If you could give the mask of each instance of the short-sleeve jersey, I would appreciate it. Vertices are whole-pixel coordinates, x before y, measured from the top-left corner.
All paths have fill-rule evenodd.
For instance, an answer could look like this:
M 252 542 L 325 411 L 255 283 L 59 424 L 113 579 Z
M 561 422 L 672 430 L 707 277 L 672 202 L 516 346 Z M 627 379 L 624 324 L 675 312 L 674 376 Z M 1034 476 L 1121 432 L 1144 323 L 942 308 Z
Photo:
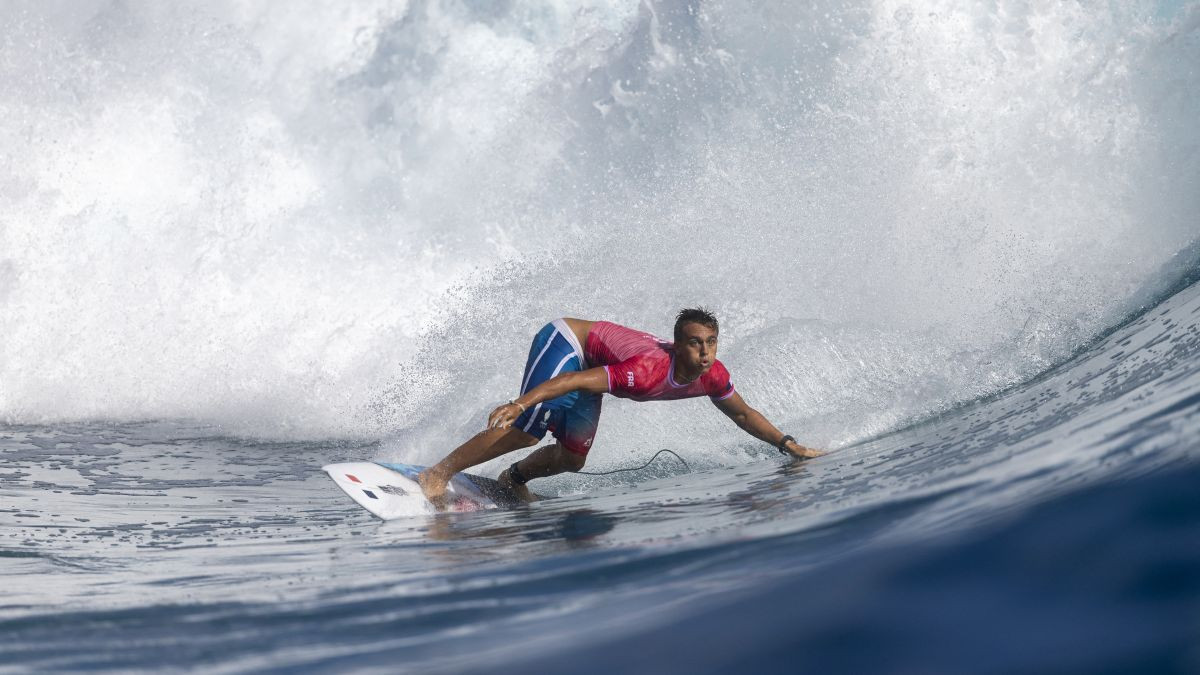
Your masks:
M 589 367 L 603 366 L 608 374 L 609 393 L 619 397 L 640 401 L 680 399 L 707 395 L 715 401 L 723 400 L 733 395 L 734 389 L 729 373 L 719 359 L 699 378 L 683 385 L 674 381 L 674 344 L 652 335 L 609 322 L 599 321 L 592 324 L 584 350 Z

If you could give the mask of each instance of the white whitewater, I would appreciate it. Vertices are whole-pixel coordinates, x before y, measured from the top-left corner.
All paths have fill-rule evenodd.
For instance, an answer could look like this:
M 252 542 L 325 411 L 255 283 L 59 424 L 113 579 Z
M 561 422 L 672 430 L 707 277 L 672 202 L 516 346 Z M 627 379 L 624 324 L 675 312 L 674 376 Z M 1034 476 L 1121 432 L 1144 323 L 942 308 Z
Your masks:
M 0 420 L 19 423 L 188 417 L 260 436 L 390 438 L 388 457 L 426 463 L 479 426 L 482 413 L 513 393 L 529 338 L 544 321 L 562 315 L 605 318 L 663 333 L 680 305 L 708 304 L 724 319 L 722 355 L 746 397 L 810 444 L 837 447 L 1025 380 L 1065 357 L 1175 281 L 1171 258 L 1198 233 L 1197 77 L 1197 4 L 1029 7 L 1026 3 L 879 2 L 797 5 L 783 1 L 748 8 L 697 2 L 462 3 L 376 1 L 342 7 L 274 2 L 11 2 L 0 8 L 7 29 L 0 45 L 0 158 Z M 724 420 L 683 403 L 670 407 L 609 405 L 601 430 L 602 462 L 620 463 L 678 438 L 725 438 L 718 464 L 742 438 Z

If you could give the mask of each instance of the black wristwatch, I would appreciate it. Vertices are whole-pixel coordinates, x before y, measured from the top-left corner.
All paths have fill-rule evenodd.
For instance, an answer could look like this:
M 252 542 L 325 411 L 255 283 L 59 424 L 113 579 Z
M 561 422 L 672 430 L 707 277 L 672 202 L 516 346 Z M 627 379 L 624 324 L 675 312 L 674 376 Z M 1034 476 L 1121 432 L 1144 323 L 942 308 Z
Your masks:
M 776 446 L 778 450 L 782 453 L 786 455 L 792 454 L 785 447 L 787 442 L 790 441 L 795 442 L 795 438 L 790 435 L 784 435 L 781 439 Z

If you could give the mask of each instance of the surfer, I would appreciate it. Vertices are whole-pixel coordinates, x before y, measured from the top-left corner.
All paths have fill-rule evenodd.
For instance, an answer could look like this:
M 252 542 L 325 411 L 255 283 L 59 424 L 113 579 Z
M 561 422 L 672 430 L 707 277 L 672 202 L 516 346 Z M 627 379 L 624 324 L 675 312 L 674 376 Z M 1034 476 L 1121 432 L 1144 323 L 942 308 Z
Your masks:
M 452 452 L 417 478 L 428 500 L 442 508 L 447 484 L 454 474 L 518 449 L 533 446 L 550 430 L 557 442 L 539 448 L 503 471 L 497 480 L 528 502 L 535 498 L 525 485 L 529 480 L 582 469 L 596 432 L 604 393 L 640 401 L 663 400 L 708 396 L 723 413 L 749 434 L 795 457 L 808 458 L 824 454 L 798 444 L 792 436 L 783 433 L 743 400 L 731 382 L 729 372 L 717 358 L 719 324 L 715 316 L 703 308 L 681 310 L 676 319 L 673 343 L 614 323 L 567 318 L 554 320 L 541 329 L 533 340 L 525 368 L 520 395 L 491 412 L 487 427 Z

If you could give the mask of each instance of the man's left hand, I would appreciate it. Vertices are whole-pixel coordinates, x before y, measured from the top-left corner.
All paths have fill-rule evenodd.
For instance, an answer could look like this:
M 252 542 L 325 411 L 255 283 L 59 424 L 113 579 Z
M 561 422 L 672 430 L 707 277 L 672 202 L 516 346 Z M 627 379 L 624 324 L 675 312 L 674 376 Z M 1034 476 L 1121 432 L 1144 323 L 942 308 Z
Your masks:
M 523 412 L 522 407 L 514 403 L 508 403 L 498 407 L 490 414 L 488 422 L 488 428 L 493 429 L 502 429 L 511 426 Z
M 828 454 L 824 451 L 818 450 L 799 445 L 794 441 L 788 440 L 784 447 L 787 451 L 798 458 L 806 459 L 819 457 Z

